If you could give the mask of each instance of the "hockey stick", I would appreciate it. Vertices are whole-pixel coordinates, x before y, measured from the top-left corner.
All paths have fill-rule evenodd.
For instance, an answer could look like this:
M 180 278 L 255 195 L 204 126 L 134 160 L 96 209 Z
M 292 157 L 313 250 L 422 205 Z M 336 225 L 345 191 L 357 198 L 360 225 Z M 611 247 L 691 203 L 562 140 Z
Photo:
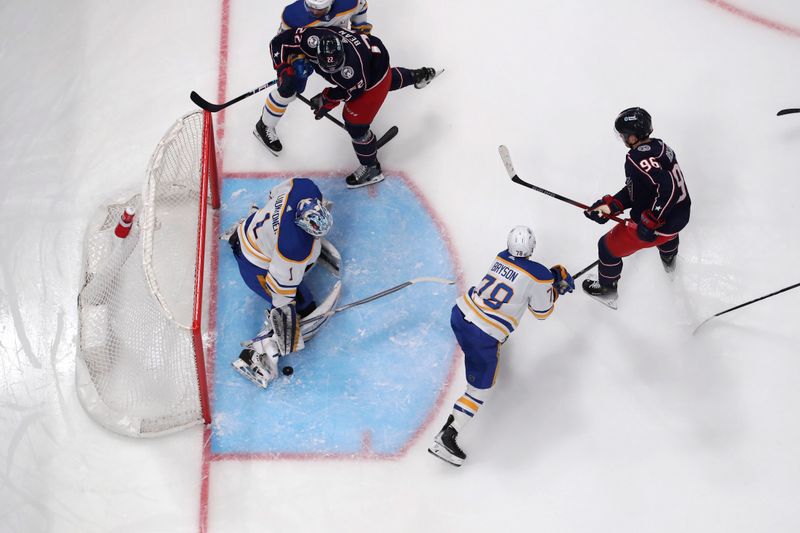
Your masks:
M 367 297 L 331 310 L 312 318 L 307 318 L 300 321 L 300 326 L 315 322 L 329 317 L 337 313 L 378 299 L 393 293 L 414 284 L 424 282 L 431 282 L 452 285 L 456 282 L 447 279 L 435 277 L 420 277 L 409 280 L 403 283 Z M 242 347 L 249 347 L 255 342 L 268 337 L 271 332 L 266 335 L 262 335 L 241 343 Z
M 498 149 L 502 160 L 509 176 L 513 182 L 536 191 L 585 210 L 590 209 L 590 206 L 584 204 L 547 190 L 520 179 L 513 166 L 508 148 L 502 144 Z M 615 216 L 609 214 L 604 217 L 617 222 L 624 223 L 625 221 Z
M 398 134 L 399 130 L 397 126 L 393 126 L 383 134 L 377 141 L 377 148 L 379 149 L 393 139 Z M 327 113 L 323 115 L 323 116 L 331 121 L 341 128 L 346 130 L 346 126 L 339 120 Z M 298 92 L 297 97 L 310 108 L 313 109 L 311 101 Z
M 697 326 L 693 332 L 693 335 L 705 324 L 714 318 L 735 310 L 746 306 L 759 301 L 781 293 L 795 288 L 800 287 L 800 283 L 797 283 L 761 297 L 755 299 L 736 306 L 720 312 L 713 315 L 705 320 Z
M 594 262 L 578 272 L 577 274 L 573 275 L 573 279 L 577 279 L 584 274 L 590 270 L 594 267 L 599 264 L 599 259 Z
M 428 282 L 439 283 L 449 285 L 453 285 L 455 281 L 437 277 L 418 277 L 372 295 L 331 310 L 316 317 L 303 320 L 299 323 L 303 325 L 323 319 L 345 310 L 368 303 L 398 291 L 414 284 L 424 282 Z
M 800 108 L 789 108 L 787 109 L 783 109 L 777 112 L 777 116 L 781 116 L 789 114 L 798 113 L 800 113 Z
M 207 101 L 194 91 L 190 92 L 190 99 L 199 107 L 210 112 L 217 112 L 244 99 L 269 87 L 277 83 L 278 80 L 276 79 L 258 87 L 231 100 L 220 104 L 214 104 Z

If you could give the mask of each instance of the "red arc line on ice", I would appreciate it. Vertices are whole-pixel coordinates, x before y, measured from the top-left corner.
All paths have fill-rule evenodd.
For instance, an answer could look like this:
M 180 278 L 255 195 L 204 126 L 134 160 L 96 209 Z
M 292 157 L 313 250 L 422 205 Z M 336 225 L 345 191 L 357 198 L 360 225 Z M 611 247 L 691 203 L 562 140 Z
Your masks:
M 743 9 L 723 0 L 705 0 L 706 2 L 722 9 L 732 14 L 745 19 L 751 22 L 793 37 L 800 37 L 800 30 L 784 24 L 779 23 L 757 14 Z

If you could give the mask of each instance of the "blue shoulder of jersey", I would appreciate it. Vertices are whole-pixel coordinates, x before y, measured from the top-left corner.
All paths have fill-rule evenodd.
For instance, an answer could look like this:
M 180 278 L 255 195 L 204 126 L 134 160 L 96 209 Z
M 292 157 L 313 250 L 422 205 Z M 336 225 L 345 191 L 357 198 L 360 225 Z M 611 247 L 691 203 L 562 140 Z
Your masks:
M 512 263 L 532 276 L 532 277 L 541 282 L 550 282 L 554 281 L 554 277 L 550 269 L 539 263 L 528 259 L 513 256 L 506 250 L 501 251 L 497 256 L 508 262 Z
M 315 198 L 322 199 L 322 194 L 314 182 L 306 178 L 294 178 L 292 188 L 286 198 L 287 205 L 283 212 L 280 223 L 280 228 L 277 245 L 278 250 L 283 257 L 293 261 L 303 261 L 308 257 L 312 250 L 315 239 L 294 223 L 298 203 L 304 198 Z
M 303 0 L 297 0 L 286 7 L 283 12 L 282 18 L 284 25 L 294 28 L 306 27 L 320 20 L 327 22 L 344 12 L 354 10 L 358 4 L 358 0 L 335 0 L 329 12 L 323 17 L 319 19 L 310 14 L 306 8 Z

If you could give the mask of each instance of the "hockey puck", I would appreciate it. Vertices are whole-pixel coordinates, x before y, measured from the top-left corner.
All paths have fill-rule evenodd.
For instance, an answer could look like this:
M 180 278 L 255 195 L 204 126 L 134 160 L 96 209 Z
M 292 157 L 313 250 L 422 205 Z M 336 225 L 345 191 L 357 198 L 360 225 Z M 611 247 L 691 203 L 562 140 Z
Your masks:
M 282 373 L 286 376 L 290 376 L 292 375 L 294 371 L 292 366 L 285 366 L 284 368 L 283 366 Z

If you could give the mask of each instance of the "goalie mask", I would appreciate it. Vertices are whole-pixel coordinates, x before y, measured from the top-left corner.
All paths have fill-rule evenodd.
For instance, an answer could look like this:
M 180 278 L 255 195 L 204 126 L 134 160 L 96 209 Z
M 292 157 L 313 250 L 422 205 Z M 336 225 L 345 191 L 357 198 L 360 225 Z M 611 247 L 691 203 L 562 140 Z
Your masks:
M 298 201 L 295 219 L 295 223 L 306 232 L 314 237 L 321 237 L 328 233 L 333 223 L 332 215 L 322 204 L 318 198 L 306 198 Z
M 536 240 L 532 230 L 525 226 L 516 226 L 510 232 L 507 239 L 507 248 L 510 254 L 515 257 L 526 258 L 532 254 L 536 245 Z

